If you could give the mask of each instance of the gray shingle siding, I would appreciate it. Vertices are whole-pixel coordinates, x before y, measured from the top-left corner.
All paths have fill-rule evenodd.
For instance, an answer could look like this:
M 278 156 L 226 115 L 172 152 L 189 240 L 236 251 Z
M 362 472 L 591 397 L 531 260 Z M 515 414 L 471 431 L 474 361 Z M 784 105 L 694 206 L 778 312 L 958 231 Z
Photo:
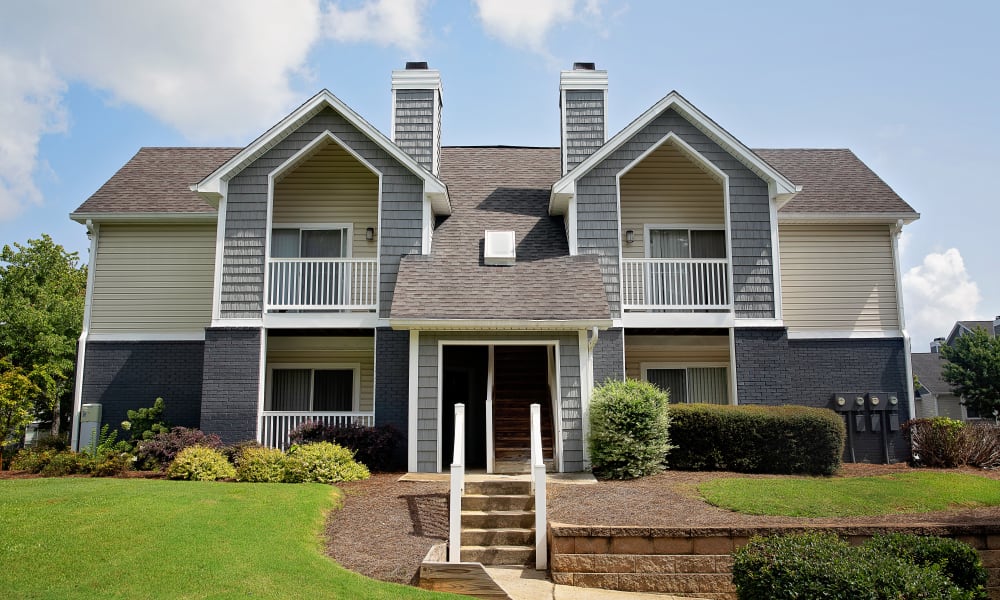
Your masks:
M 256 438 L 260 373 L 261 328 L 210 328 L 206 330 L 202 391 L 201 416 L 201 429 L 207 433 L 218 434 L 226 444 Z
M 412 156 L 418 163 L 429 171 L 433 170 L 433 149 L 435 144 L 434 111 L 434 90 L 395 90 L 395 121 L 394 140 L 398 146 Z
M 579 345 L 576 332 L 531 333 L 511 332 L 425 332 L 420 335 L 419 383 L 418 388 L 418 472 L 432 472 L 437 470 L 438 386 L 438 341 L 445 340 L 554 340 L 559 341 L 563 463 L 566 471 L 573 472 L 583 470 L 582 409 L 581 405 Z M 451 439 L 442 441 L 451 444 Z
M 420 252 L 422 231 L 423 181 L 331 109 L 326 109 L 310 119 L 233 178 L 228 184 L 221 297 L 221 317 L 225 319 L 260 318 L 263 304 L 268 175 L 316 137 L 328 130 L 382 173 L 382 220 L 377 233 L 380 245 L 380 316 L 388 316 L 400 255 Z
M 387 328 L 376 328 L 375 333 L 375 422 L 376 426 L 391 425 L 402 433 L 401 443 L 395 448 L 392 463 L 394 467 L 405 469 L 407 456 L 409 373 L 409 331 L 397 331 Z
M 729 179 L 731 242 L 731 257 L 733 273 L 735 317 L 740 318 L 772 318 L 774 314 L 773 265 L 771 249 L 769 193 L 767 183 L 760 178 L 675 111 L 667 110 L 579 179 L 576 186 L 578 245 L 580 254 L 599 254 L 606 288 L 614 319 L 621 316 L 619 269 L 620 251 L 616 176 L 630 163 L 671 131 L 727 175 Z
M 566 170 L 570 171 L 604 144 L 605 136 L 605 121 L 604 92 L 600 90 L 566 90 L 564 111 L 565 117 Z
M 202 385 L 204 341 L 91 341 L 87 343 L 83 378 L 82 403 L 98 403 L 102 405 L 102 423 L 116 429 L 127 416 L 127 411 L 152 406 L 157 397 L 163 397 L 165 404 L 164 418 L 173 425 L 199 428 Z
M 625 377 L 623 328 L 616 328 L 600 332 L 598 341 L 594 348 L 593 355 L 594 385 L 599 385 L 609 379 L 621 380 Z
M 791 404 L 825 408 L 831 408 L 831 398 L 835 392 L 897 392 L 901 400 L 898 414 L 900 423 L 909 418 L 904 399 L 906 395 L 905 357 L 903 339 L 891 339 L 789 340 L 784 329 L 736 329 L 735 340 L 739 404 L 783 405 Z M 883 461 L 880 435 L 866 430 L 856 436 L 855 459 L 861 462 L 879 462 Z M 906 460 L 908 450 L 899 431 L 889 436 L 890 457 L 894 460 Z

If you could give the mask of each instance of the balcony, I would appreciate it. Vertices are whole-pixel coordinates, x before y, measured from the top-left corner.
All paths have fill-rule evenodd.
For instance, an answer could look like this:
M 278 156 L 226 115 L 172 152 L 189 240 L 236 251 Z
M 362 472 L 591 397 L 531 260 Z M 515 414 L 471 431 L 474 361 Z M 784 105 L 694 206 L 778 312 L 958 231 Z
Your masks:
M 682 311 L 686 312 L 699 311 L 712 312 L 732 310 L 727 259 L 623 259 L 622 264 L 622 306 L 625 311 Z
M 330 258 L 269 258 L 268 264 L 267 311 L 375 311 L 377 307 L 378 277 L 378 259 Z

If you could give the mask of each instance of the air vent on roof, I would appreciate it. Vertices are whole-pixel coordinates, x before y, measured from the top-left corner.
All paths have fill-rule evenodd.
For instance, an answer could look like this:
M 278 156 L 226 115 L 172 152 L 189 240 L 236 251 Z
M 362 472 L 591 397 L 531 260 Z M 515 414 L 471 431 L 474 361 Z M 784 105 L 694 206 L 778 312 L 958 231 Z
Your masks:
M 485 265 L 500 266 L 507 266 L 514 265 L 516 260 L 515 245 L 515 235 L 514 231 L 495 231 L 485 230 L 484 258 Z
M 424 61 L 409 61 L 405 63 L 405 70 L 428 70 L 428 63 Z
M 574 70 L 588 70 L 592 71 L 596 69 L 596 64 L 593 62 L 574 62 L 573 67 Z

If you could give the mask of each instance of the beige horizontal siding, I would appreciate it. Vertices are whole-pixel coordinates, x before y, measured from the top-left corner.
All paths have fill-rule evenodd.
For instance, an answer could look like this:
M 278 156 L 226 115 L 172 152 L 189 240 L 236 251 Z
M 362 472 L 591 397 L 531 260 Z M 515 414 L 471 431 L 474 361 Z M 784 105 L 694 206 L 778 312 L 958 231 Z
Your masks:
M 377 228 L 378 212 L 378 177 L 336 143 L 329 143 L 283 177 L 275 186 L 272 219 L 274 226 L 282 224 L 327 223 L 353 223 L 352 256 L 356 258 L 375 258 L 377 254 L 377 239 L 369 243 L 365 238 L 367 227 Z
M 199 332 L 210 325 L 216 238 L 214 225 L 102 225 L 99 230 L 91 313 L 91 333 L 130 333 Z
M 267 342 L 267 365 L 288 364 L 360 364 L 360 411 L 373 411 L 374 397 L 374 337 L 269 336 Z
M 842 331 L 882 331 L 899 329 L 896 280 L 889 226 L 882 225 L 797 225 L 781 224 L 779 234 L 784 322 L 792 332 L 824 329 Z
M 627 378 L 642 379 L 641 364 L 646 363 L 664 363 L 682 366 L 692 364 L 717 363 L 729 365 L 730 359 L 729 336 L 625 336 L 625 365 Z
M 725 225 L 723 186 L 669 142 L 662 145 L 626 174 L 620 180 L 623 258 L 645 258 L 644 224 L 679 225 Z M 624 243 L 626 230 L 634 230 L 635 240 L 632 244 Z

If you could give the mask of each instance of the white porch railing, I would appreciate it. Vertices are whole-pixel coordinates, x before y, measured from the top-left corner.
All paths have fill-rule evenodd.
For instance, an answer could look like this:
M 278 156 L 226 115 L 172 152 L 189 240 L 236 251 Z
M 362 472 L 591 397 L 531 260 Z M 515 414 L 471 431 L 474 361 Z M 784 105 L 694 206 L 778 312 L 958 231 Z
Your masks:
M 530 408 L 531 446 L 531 476 L 535 507 L 535 536 L 536 570 L 547 570 L 547 535 L 546 512 L 546 468 L 544 462 L 542 447 L 540 405 L 531 403 Z
M 308 421 L 317 421 L 325 425 L 344 426 L 354 424 L 365 426 L 374 426 L 374 412 L 312 412 L 290 411 L 263 411 L 260 416 L 260 442 L 265 446 L 278 448 L 285 450 L 290 444 L 288 433 L 296 427 Z
M 646 309 L 673 310 L 721 310 L 731 308 L 732 304 L 729 291 L 728 259 L 622 259 L 622 272 L 623 308 L 627 310 Z
M 378 279 L 378 264 L 376 259 L 336 258 L 270 258 L 268 262 L 268 287 L 267 304 L 269 310 L 376 310 Z
M 461 563 L 461 504 L 464 493 L 464 459 L 465 451 L 464 436 L 464 424 L 465 406 L 461 403 L 456 403 L 455 410 L 453 460 L 451 466 L 450 489 L 448 563 Z

